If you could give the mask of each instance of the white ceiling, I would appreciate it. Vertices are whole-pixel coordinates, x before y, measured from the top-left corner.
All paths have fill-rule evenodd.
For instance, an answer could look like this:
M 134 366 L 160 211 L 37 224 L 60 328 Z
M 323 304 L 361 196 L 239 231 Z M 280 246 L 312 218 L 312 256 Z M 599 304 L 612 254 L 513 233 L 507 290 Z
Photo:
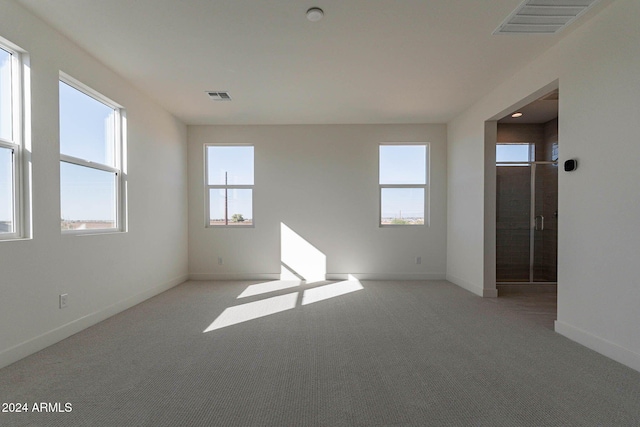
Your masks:
M 596 7 L 558 35 L 491 35 L 501 22 L 520 4 L 519 0 L 136 0 L 17 0 L 149 95 L 187 124 L 300 124 L 323 123 L 429 123 L 449 121 L 602 8 Z M 312 6 L 322 7 L 325 19 L 314 23 L 305 19 L 305 11 Z M 214 102 L 205 94 L 208 90 L 230 92 L 231 102 Z

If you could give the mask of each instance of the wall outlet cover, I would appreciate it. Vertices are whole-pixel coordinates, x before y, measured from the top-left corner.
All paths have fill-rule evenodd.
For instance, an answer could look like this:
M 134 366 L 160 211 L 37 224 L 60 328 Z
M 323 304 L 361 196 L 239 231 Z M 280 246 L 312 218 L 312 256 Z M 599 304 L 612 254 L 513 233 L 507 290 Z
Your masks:
M 67 307 L 68 303 L 68 294 L 60 294 L 59 297 L 59 308 L 62 309 Z

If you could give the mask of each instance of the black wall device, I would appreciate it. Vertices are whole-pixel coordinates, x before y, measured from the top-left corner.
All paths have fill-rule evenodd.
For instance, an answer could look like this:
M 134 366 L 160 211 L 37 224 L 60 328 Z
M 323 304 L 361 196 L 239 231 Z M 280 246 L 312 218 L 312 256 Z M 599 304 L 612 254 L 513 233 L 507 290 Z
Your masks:
M 571 159 L 564 162 L 564 170 L 568 172 L 570 172 L 576 170 L 578 165 L 577 162 L 577 160 L 573 159 Z

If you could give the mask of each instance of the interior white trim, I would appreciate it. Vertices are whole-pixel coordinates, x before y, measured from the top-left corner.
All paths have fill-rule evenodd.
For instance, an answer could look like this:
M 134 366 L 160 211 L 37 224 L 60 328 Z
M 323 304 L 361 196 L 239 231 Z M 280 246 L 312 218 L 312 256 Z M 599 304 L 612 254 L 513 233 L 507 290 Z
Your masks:
M 79 318 L 44 333 L 0 352 L 0 368 L 7 366 L 19 360 L 67 338 L 102 321 L 157 295 L 182 283 L 188 279 L 187 275 L 181 275 L 169 281 L 110 305 L 102 309 Z
M 446 274 L 442 271 L 437 273 L 327 273 L 326 276 L 327 280 L 348 280 L 348 276 L 352 276 L 360 280 L 372 280 L 376 281 L 389 280 L 402 280 L 406 281 L 411 280 L 446 280 Z
M 554 328 L 556 332 L 582 345 L 583 345 L 635 370 L 640 371 L 640 354 L 634 352 L 617 344 L 587 332 L 581 329 L 564 322 L 556 320 Z
M 189 280 L 202 281 L 224 281 L 247 280 L 280 280 L 280 273 L 191 273 L 189 276 Z
M 338 280 L 348 280 L 349 275 L 355 277 L 360 280 L 446 280 L 446 273 L 327 273 L 325 277 L 328 281 Z M 280 273 L 198 273 L 189 275 L 189 280 L 205 281 L 226 280 L 281 280 Z

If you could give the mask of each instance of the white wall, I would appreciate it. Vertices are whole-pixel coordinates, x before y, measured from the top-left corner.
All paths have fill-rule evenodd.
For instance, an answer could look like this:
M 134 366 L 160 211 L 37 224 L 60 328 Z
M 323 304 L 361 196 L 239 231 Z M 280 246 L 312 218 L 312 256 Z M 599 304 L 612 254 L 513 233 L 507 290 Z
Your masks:
M 0 0 L 0 36 L 26 50 L 30 56 L 32 132 L 33 198 L 33 239 L 0 242 L 0 368 L 187 279 L 186 127 L 119 77 L 13 1 Z M 128 233 L 87 236 L 60 235 L 58 106 L 58 79 L 60 69 L 125 107 L 127 112 L 129 181 Z M 58 295 L 68 293 L 68 309 L 58 309 Z
M 487 289 L 494 285 L 484 280 L 484 263 L 492 254 L 483 247 L 483 242 L 493 231 L 483 226 L 486 203 L 494 203 L 495 195 L 485 194 L 486 182 L 483 178 L 484 122 L 532 100 L 531 94 L 544 87 L 551 88 L 559 80 L 560 96 L 559 131 L 560 162 L 577 157 L 579 169 L 573 173 L 559 172 L 559 254 L 557 331 L 585 345 L 640 371 L 640 289 L 637 261 L 640 250 L 640 198 L 638 193 L 640 148 L 640 122 L 637 117 L 640 101 L 640 5 L 637 0 L 617 0 L 610 5 L 448 125 L 448 231 L 447 278 L 469 289 Z
M 292 126 L 189 126 L 189 270 L 191 279 L 277 278 L 280 272 L 280 222 L 285 224 L 327 256 L 327 275 L 338 278 L 351 273 L 360 278 L 389 278 L 410 279 L 445 278 L 446 214 L 446 125 L 297 125 Z M 378 223 L 378 145 L 383 142 L 429 142 L 431 150 L 431 223 L 429 227 L 379 228 Z M 255 184 L 254 207 L 255 229 L 204 229 L 204 211 L 203 147 L 204 143 L 249 143 L 255 145 Z M 415 257 L 422 257 L 422 265 L 415 265 Z M 218 266 L 217 257 L 223 257 L 223 264 Z

